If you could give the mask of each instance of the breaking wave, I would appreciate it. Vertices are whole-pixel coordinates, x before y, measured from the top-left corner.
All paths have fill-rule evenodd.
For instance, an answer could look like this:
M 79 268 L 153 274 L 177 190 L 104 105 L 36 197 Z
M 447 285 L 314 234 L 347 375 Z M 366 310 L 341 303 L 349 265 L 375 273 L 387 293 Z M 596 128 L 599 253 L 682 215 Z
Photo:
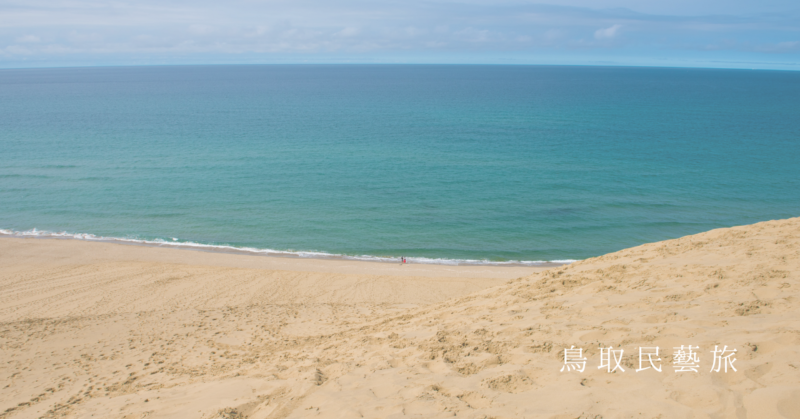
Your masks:
M 212 244 L 207 244 L 181 240 L 177 238 L 147 240 L 143 239 L 98 236 L 93 234 L 85 233 L 55 232 L 35 229 L 24 231 L 19 231 L 0 229 L 0 236 L 23 238 L 45 238 L 72 239 L 90 241 L 135 244 L 149 246 L 194 249 L 227 253 L 322 259 L 333 259 L 395 263 L 400 263 L 401 257 L 364 255 L 350 255 L 313 251 L 294 251 Z M 546 266 L 567 264 L 577 261 L 572 259 L 545 261 L 522 261 L 518 260 L 500 261 L 495 261 L 475 259 L 458 259 L 415 257 L 405 257 L 408 263 L 462 266 L 460 265 L 517 266 Z

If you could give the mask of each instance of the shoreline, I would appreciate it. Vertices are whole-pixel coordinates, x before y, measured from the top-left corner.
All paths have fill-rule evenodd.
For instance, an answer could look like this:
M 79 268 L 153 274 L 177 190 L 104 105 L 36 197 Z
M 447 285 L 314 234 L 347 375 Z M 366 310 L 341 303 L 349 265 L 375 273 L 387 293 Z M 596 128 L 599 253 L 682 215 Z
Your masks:
M 39 239 L 72 240 L 87 242 L 118 244 L 148 247 L 192 250 L 213 253 L 275 257 L 297 259 L 337 260 L 398 264 L 401 261 L 399 257 L 365 255 L 357 256 L 314 251 L 285 251 L 225 245 L 216 245 L 191 242 L 175 241 L 171 242 L 161 239 L 151 240 L 96 236 L 88 233 L 70 233 L 62 232 L 38 231 L 34 229 L 26 231 L 19 231 L 0 229 L 0 238 Z M 449 266 L 479 266 L 551 268 L 570 264 L 579 261 L 574 259 L 549 261 L 495 261 L 471 259 L 457 259 L 414 257 L 406 257 L 410 264 L 440 265 Z
M 33 260 L 30 264 L 24 262 L 20 265 L 37 265 L 43 258 L 47 263 L 60 266 L 105 263 L 152 263 L 198 267 L 208 267 L 232 269 L 252 269 L 262 271 L 287 271 L 301 273 L 313 273 L 370 276 L 450 278 L 499 279 L 509 280 L 550 269 L 554 266 L 466 265 L 410 263 L 404 264 L 397 262 L 356 260 L 340 258 L 322 258 L 287 256 L 186 247 L 79 239 L 58 237 L 11 237 L 0 234 L 0 251 L 8 256 L 17 252 L 22 260 Z

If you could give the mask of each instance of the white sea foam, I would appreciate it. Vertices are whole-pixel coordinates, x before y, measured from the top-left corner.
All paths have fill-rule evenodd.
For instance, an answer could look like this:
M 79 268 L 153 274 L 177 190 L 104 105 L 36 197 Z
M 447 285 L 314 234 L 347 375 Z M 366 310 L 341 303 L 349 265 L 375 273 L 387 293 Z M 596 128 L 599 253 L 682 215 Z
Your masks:
M 152 246 L 166 246 L 180 248 L 199 249 L 211 251 L 277 256 L 322 259 L 337 259 L 378 262 L 391 262 L 398 263 L 402 261 L 400 257 L 386 257 L 367 255 L 349 255 L 312 251 L 284 251 L 280 250 L 198 243 L 189 241 L 181 241 L 177 238 L 148 240 L 133 238 L 107 237 L 86 233 L 53 232 L 34 229 L 24 231 L 19 231 L 0 229 L 0 236 L 20 237 L 73 239 L 89 241 L 128 243 Z M 406 257 L 407 262 L 419 264 L 456 265 L 539 266 L 550 264 L 569 264 L 577 261 L 571 259 L 544 261 L 521 261 L 517 260 L 503 261 L 494 261 L 475 259 L 457 259 L 414 257 Z

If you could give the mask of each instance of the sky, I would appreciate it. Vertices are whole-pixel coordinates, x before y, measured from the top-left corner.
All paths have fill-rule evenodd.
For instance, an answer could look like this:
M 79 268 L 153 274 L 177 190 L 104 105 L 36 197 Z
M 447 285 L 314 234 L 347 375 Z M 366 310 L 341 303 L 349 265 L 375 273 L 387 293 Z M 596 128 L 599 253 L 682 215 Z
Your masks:
M 139 65 L 311 63 L 525 64 L 655 66 L 800 70 L 800 3 L 796 0 L 694 0 L 651 1 L 615 0 L 554 0 L 546 2 L 465 0 L 398 1 L 376 0 L 230 0 L 226 1 L 190 0 L 0 0 L 0 68 Z

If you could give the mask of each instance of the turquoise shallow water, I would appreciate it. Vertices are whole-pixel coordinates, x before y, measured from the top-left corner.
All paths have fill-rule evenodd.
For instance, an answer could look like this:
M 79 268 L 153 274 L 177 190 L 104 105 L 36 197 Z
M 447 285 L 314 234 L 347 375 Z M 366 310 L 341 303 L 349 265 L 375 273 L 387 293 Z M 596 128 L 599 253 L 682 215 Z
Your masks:
M 800 215 L 800 72 L 581 67 L 489 66 L 203 66 L 0 70 L 0 228 L 7 234 L 63 232 L 132 239 L 376 257 L 406 256 L 418 260 L 543 261 L 581 259 L 645 243 L 723 227 Z

